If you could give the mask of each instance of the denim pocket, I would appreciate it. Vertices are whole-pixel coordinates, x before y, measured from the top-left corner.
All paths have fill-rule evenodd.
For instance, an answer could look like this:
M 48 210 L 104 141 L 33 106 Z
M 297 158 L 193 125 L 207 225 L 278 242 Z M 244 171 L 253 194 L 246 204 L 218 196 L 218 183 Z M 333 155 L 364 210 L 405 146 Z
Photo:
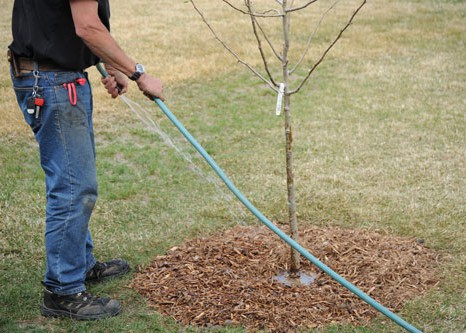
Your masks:
M 35 134 L 38 131 L 42 123 L 42 107 L 40 107 L 37 113 L 34 107 L 34 112 L 30 113 L 28 111 L 28 104 L 33 95 L 33 91 L 32 86 L 26 87 L 14 86 L 15 93 L 17 98 L 18 104 L 23 114 L 25 120 Z M 39 88 L 37 91 L 38 96 L 43 96 L 43 88 Z
M 86 73 L 82 72 L 40 72 L 37 84 L 38 88 L 37 92 L 44 100 L 44 104 L 38 113 L 28 114 L 27 109 L 28 99 L 32 97 L 33 87 L 35 83 L 35 79 L 32 73 L 25 74 L 20 77 L 11 76 L 18 103 L 23 113 L 24 118 L 35 134 L 43 127 L 47 127 L 47 131 L 54 130 L 61 132 L 65 127 L 74 126 L 91 129 L 92 100 L 90 86 L 88 82 Z M 66 85 L 71 82 L 74 86 L 74 97 L 70 99 L 70 95 Z M 71 101 L 76 100 L 75 106 Z

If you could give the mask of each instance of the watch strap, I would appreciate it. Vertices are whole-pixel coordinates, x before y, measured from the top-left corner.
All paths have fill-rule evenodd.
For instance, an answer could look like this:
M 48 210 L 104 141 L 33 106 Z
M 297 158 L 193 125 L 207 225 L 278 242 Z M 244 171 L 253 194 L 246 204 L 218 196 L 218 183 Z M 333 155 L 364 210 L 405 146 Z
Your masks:
M 130 80 L 135 81 L 139 79 L 142 74 L 141 72 L 137 71 L 135 71 L 129 78 Z

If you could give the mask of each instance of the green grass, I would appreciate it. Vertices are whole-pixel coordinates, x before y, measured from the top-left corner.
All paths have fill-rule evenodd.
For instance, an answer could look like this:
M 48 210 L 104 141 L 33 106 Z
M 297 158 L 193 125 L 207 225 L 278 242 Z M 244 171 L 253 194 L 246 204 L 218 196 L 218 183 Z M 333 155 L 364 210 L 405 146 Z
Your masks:
M 437 288 L 407 303 L 399 315 L 425 332 L 462 332 L 466 330 L 466 199 L 466 94 L 465 3 L 461 1 L 394 1 L 385 7 L 385 2 L 371 1 L 345 37 L 301 93 L 292 99 L 299 220 L 301 224 L 340 226 L 377 230 L 388 234 L 422 238 L 428 246 L 441 252 L 447 259 L 440 263 L 438 272 L 441 282 Z M 155 134 L 147 130 L 122 103 L 109 101 L 98 85 L 98 72 L 92 71 L 96 101 L 96 137 L 100 196 L 91 224 L 98 258 L 123 256 L 135 266 L 145 266 L 156 256 L 192 237 L 203 236 L 239 223 L 258 223 L 249 215 L 244 219 L 236 202 L 225 200 L 216 188 L 191 170 L 187 162 L 181 158 Z M 47 319 L 40 317 L 41 288 L 40 283 L 44 269 L 43 219 L 45 206 L 43 176 L 34 139 L 26 128 L 16 124 L 9 117 L 17 111 L 8 78 L 0 79 L 1 111 L 18 130 L 1 132 L 0 146 L 0 332 L 197 332 L 195 328 L 183 327 L 149 309 L 139 295 L 125 287 L 131 277 L 91 288 L 92 292 L 122 299 L 126 311 L 119 317 L 92 323 Z M 242 67 L 232 65 L 228 70 L 213 70 L 208 77 L 196 73 L 169 86 L 167 105 L 224 170 L 241 191 L 269 218 L 278 223 L 286 222 L 286 193 L 283 144 L 283 117 L 274 116 L 275 96 Z M 379 317 L 366 327 L 330 326 L 314 332 L 402 332 L 386 318 Z M 160 113 L 155 116 L 181 149 L 195 157 L 194 151 Z M 123 2 L 115 1 L 115 27 L 124 23 Z M 156 106 L 146 101 L 133 89 L 129 96 L 144 104 L 147 109 L 157 110 Z M 241 328 L 224 327 L 206 330 L 213 332 L 242 332 Z M 197 164 L 208 177 L 216 177 L 200 160 Z M 2 20 L 2 31 L 9 31 L 7 22 Z M 229 56 L 219 48 L 220 57 Z M 9 38 L 2 37 L 5 46 Z

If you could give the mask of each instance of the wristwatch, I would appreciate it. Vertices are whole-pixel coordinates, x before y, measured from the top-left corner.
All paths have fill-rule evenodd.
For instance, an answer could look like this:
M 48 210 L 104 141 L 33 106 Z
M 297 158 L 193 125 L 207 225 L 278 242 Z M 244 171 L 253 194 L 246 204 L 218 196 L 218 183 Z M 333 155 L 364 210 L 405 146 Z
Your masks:
M 142 64 L 138 64 L 138 62 L 135 67 L 136 71 L 128 78 L 134 81 L 138 80 L 140 77 L 145 71 L 144 66 Z

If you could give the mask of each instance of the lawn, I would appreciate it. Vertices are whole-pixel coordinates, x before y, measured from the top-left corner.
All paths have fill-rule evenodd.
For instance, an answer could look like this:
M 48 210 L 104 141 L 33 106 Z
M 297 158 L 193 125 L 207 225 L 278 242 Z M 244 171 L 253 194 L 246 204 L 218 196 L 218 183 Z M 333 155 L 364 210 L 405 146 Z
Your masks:
M 300 93 L 292 97 L 294 141 L 299 220 L 300 225 L 329 226 L 375 231 L 387 235 L 421 238 L 426 246 L 443 254 L 437 270 L 441 283 L 433 290 L 407 302 L 398 315 L 425 332 L 466 332 L 466 50 L 466 2 L 433 0 L 391 1 L 372 0 L 366 5 L 351 27 Z M 279 225 L 287 221 L 283 118 L 275 116 L 276 95 L 227 53 L 214 39 L 187 1 L 128 1 L 116 0 L 112 3 L 112 32 L 125 50 L 166 83 L 167 105 L 239 188 L 262 213 Z M 109 98 L 100 85 L 98 72 L 91 68 L 90 73 L 94 91 L 96 145 L 100 196 L 91 223 L 98 258 L 124 257 L 136 268 L 146 267 L 155 256 L 198 236 L 207 236 L 240 224 L 253 225 L 259 224 L 216 179 L 215 175 L 157 108 L 132 86 L 127 96 L 142 105 L 169 135 L 176 149 L 135 116 L 123 102 Z M 124 303 L 124 312 L 116 318 L 91 323 L 42 318 L 39 311 L 42 296 L 41 281 L 45 267 L 44 244 L 45 187 L 36 144 L 17 107 L 9 77 L 5 74 L 0 79 L 0 284 L 0 332 L 198 332 L 196 327 L 184 327 L 150 309 L 141 296 L 127 287 L 132 277 L 89 288 L 93 293 L 115 297 Z M 208 0 L 198 1 L 221 35 L 244 59 L 257 66 L 260 62 L 247 19 L 236 14 L 219 1 L 207 8 Z M 358 2 L 348 1 L 341 4 L 343 9 L 322 26 L 311 55 L 313 60 Z M 401 328 L 380 316 L 367 326 L 333 326 L 315 329 L 309 332 L 401 332 Z M 12 1 L 0 0 L 0 41 L 5 51 L 11 39 L 10 32 Z M 298 51 L 305 44 L 308 18 L 297 15 L 292 31 L 296 37 L 292 44 Z M 241 328 L 208 328 L 211 332 L 243 332 Z M 8 74 L 7 57 L 1 57 L 0 70 Z M 194 161 L 191 165 L 177 150 Z

